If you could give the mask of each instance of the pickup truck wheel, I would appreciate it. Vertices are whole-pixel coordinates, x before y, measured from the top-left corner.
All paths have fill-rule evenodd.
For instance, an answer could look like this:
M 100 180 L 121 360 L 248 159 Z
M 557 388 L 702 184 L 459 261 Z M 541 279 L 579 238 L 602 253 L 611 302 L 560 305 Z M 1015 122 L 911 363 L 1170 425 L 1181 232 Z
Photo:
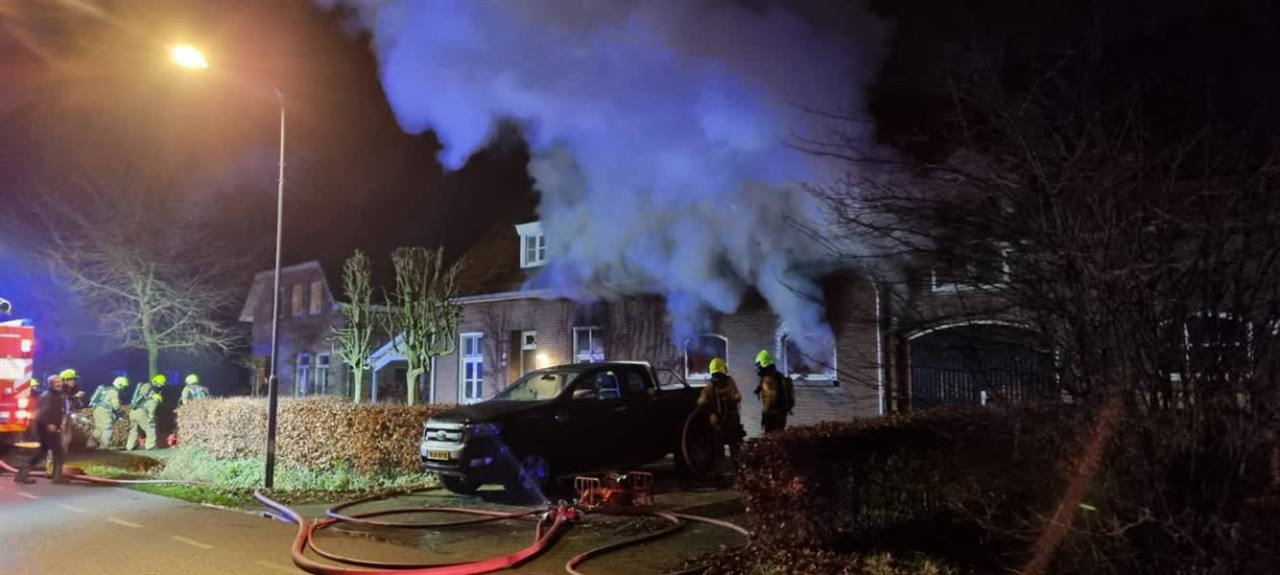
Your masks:
M 534 453 L 522 456 L 504 483 L 505 490 L 518 497 L 536 496 L 545 499 L 545 492 L 551 481 L 551 466 L 544 456 Z
M 464 478 L 449 476 L 441 476 L 441 481 L 444 487 L 450 492 L 461 495 L 474 495 L 482 485 L 478 482 Z

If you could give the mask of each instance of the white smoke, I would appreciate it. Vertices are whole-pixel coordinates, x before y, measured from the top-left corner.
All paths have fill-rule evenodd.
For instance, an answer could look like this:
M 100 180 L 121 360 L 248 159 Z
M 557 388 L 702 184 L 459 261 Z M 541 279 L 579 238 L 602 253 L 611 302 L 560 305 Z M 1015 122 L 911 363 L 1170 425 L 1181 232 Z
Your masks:
M 864 86 L 876 74 L 886 27 L 865 12 L 842 6 L 837 19 L 808 3 L 716 0 L 643 1 L 495 0 L 391 0 L 348 5 L 372 34 L 385 91 L 402 127 L 411 134 L 433 129 L 445 147 L 440 160 L 455 169 L 489 140 L 498 121 L 512 118 L 523 125 L 534 156 L 529 168 L 541 197 L 540 210 L 552 264 L 534 281 L 572 297 L 587 299 L 641 293 L 665 293 L 679 341 L 705 328 L 708 311 L 733 312 L 753 289 L 796 331 L 829 338 L 818 289 L 809 275 L 831 256 L 786 221 L 821 226 L 818 205 L 795 184 L 824 176 L 819 165 L 787 144 L 793 136 L 814 135 L 815 117 L 804 109 L 861 113 Z M 823 17 L 841 27 L 814 25 Z

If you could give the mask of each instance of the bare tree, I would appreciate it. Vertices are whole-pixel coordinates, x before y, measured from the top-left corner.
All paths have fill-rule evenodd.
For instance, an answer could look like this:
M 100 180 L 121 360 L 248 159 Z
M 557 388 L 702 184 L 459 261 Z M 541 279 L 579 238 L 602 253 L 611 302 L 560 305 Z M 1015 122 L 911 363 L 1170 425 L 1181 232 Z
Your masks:
M 390 310 L 386 316 L 388 331 L 391 335 L 394 349 L 405 356 L 408 363 L 407 386 L 407 404 L 416 404 L 418 386 L 423 375 L 429 368 L 432 358 L 453 353 L 457 345 L 458 325 L 461 307 L 455 300 L 457 289 L 456 279 L 461 261 L 445 268 L 442 248 L 432 251 L 422 247 L 400 247 L 393 252 L 392 257 L 395 269 L 396 287 L 394 292 L 388 295 Z
M 371 342 L 376 322 L 372 305 L 372 275 L 370 258 L 363 252 L 357 249 L 345 262 L 343 270 L 343 294 L 346 300 L 340 303 L 340 310 L 344 317 L 343 325 L 333 328 L 332 339 L 335 351 L 344 364 L 350 367 L 353 380 L 353 401 L 359 403 L 363 396 L 363 374 L 370 368 L 369 359 L 372 352 Z
M 665 307 L 661 299 L 652 297 L 628 297 L 610 303 L 609 325 L 603 326 L 607 335 L 605 341 L 606 353 L 615 359 L 648 361 L 657 369 L 670 369 L 682 374 L 683 360 L 682 351 L 672 342 L 670 325 L 666 318 Z M 613 318 L 623 319 L 620 323 Z
M 222 249 L 221 237 L 172 197 L 176 192 L 167 185 L 148 185 L 127 179 L 127 174 L 118 174 L 116 178 L 71 178 L 67 186 L 57 190 L 39 189 L 29 193 L 30 211 L 45 228 L 36 232 L 47 241 L 39 245 L 53 270 L 80 299 L 112 340 L 122 347 L 145 350 L 150 374 L 157 374 L 161 353 L 231 352 L 244 336 L 223 320 L 237 300 L 245 259 L 235 251 Z
M 1155 133 L 1138 96 L 1093 91 L 1087 75 L 1068 75 L 1075 65 L 1065 61 L 1023 90 L 1009 90 L 994 70 L 972 70 L 948 95 L 956 105 L 948 135 L 953 151 L 939 158 L 905 160 L 868 154 L 861 118 L 826 116 L 853 126 L 828 140 L 798 142 L 799 148 L 851 167 L 844 178 L 811 188 L 831 217 L 833 229 L 822 234 L 837 252 L 888 279 L 901 326 L 933 318 L 1007 317 L 1033 328 L 1055 354 L 1060 391 L 1074 403 L 1096 410 L 1096 423 L 1080 444 L 1085 446 L 1057 508 L 1039 529 L 1035 556 L 1023 572 L 1041 573 L 1072 527 L 1082 499 L 1103 468 L 1151 471 L 1156 485 L 1171 478 L 1206 486 L 1190 500 L 1176 501 L 1156 489 L 1134 495 L 1116 515 L 1152 522 L 1179 538 L 1189 516 L 1235 519 L 1266 454 L 1274 446 L 1278 412 L 1274 345 L 1280 313 L 1280 205 L 1275 152 L 1229 129 L 1206 125 L 1176 134 Z M 1163 439 L 1123 461 L 1109 461 L 1104 455 L 1121 423 Z M 1190 453 L 1215 465 L 1183 465 L 1169 453 Z M 927 288 L 941 279 L 962 288 L 942 296 Z

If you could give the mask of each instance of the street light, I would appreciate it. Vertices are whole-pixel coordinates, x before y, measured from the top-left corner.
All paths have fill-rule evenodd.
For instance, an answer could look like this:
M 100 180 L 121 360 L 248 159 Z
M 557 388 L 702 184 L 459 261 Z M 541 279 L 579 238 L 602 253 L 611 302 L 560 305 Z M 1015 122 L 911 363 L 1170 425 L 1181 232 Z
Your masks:
M 269 400 L 268 413 L 267 448 L 265 474 L 265 488 L 270 489 L 274 488 L 274 474 L 276 447 L 278 400 L 278 382 L 276 372 L 278 348 L 278 329 L 280 296 L 282 227 L 283 214 L 285 131 L 285 108 L 282 94 L 279 89 L 275 89 L 280 115 L 279 160 L 274 278 L 268 393 Z M 189 45 L 176 45 L 171 48 L 171 58 L 177 65 L 192 69 L 206 69 L 210 66 L 201 51 Z

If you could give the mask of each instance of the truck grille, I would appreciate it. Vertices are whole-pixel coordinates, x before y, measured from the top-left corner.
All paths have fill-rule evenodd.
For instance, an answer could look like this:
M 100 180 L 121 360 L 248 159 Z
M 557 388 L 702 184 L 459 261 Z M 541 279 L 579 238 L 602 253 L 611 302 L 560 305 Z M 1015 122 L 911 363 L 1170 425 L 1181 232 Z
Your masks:
M 438 442 L 459 444 L 462 442 L 463 432 L 461 428 L 447 428 L 443 427 L 427 426 L 422 437 L 424 441 L 434 441 Z

